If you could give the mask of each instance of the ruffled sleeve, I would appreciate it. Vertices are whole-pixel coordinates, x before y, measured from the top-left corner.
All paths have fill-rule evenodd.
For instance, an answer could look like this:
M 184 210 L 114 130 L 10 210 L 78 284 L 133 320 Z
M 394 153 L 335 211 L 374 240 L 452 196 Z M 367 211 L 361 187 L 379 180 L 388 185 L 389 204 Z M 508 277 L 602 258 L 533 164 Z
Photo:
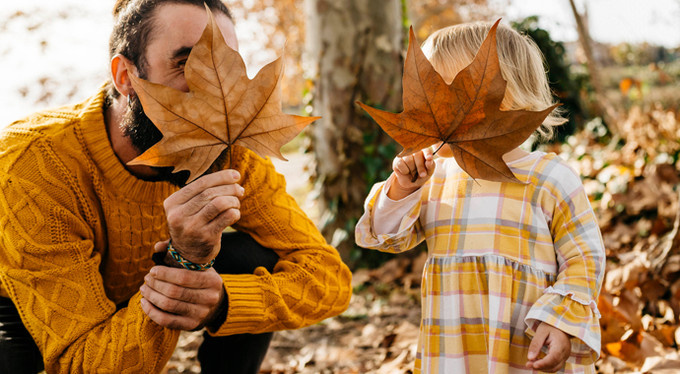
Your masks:
M 532 337 L 540 322 L 544 322 L 563 331 L 572 337 L 572 354 L 568 361 L 577 364 L 591 364 L 599 357 L 601 345 L 601 335 L 599 323 L 600 314 L 596 303 L 604 277 L 605 253 L 601 234 L 593 211 L 578 175 L 565 165 L 560 165 L 560 177 L 551 190 L 556 202 L 550 219 L 550 226 L 558 265 L 556 282 L 545 290 L 543 295 L 533 305 L 525 319 L 527 327 L 526 333 Z
M 365 248 L 376 249 L 384 252 L 395 253 L 403 252 L 415 247 L 424 240 L 424 234 L 419 219 L 422 203 L 419 193 L 424 190 L 424 188 L 414 193 L 419 195 L 415 199 L 405 198 L 410 200 L 406 203 L 414 205 L 408 211 L 400 220 L 399 226 L 397 231 L 393 233 L 386 233 L 376 232 L 375 228 L 376 216 L 378 206 L 377 202 L 390 180 L 388 180 L 374 185 L 365 201 L 364 208 L 364 213 L 359 220 L 355 228 L 355 236 L 357 245 Z
M 600 314 L 594 300 L 583 300 L 574 295 L 559 291 L 552 287 L 548 287 L 544 292 L 543 296 L 539 298 L 533 306 L 525 319 L 527 326 L 526 334 L 532 338 L 540 322 L 544 322 L 561 330 L 571 336 L 571 357 L 567 360 L 573 364 L 586 365 L 594 363 L 599 356 L 601 345 L 599 318 Z

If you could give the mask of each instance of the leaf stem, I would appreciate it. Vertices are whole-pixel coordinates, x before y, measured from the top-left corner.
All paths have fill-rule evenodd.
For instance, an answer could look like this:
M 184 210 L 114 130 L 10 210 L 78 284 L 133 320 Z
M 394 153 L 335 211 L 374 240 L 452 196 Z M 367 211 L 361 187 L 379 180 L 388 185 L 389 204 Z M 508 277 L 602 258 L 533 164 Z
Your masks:
M 433 156 L 437 154 L 440 149 L 446 144 L 447 144 L 446 142 L 442 142 L 437 149 L 433 152 Z
M 414 182 L 418 179 L 418 173 L 417 168 L 416 170 L 412 172 L 412 176 L 411 180 L 412 184 Z M 439 150 L 446 144 L 447 144 L 446 142 L 442 142 L 437 149 L 433 152 L 433 156 L 436 155 Z

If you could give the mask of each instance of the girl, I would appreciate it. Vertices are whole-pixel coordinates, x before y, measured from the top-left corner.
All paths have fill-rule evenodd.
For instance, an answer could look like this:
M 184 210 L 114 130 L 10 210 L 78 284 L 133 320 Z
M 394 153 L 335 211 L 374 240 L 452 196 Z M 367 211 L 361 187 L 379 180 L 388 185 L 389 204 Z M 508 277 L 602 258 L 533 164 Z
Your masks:
M 423 275 L 421 328 L 415 365 L 415 373 L 527 373 L 541 371 L 572 373 L 595 373 L 594 363 L 600 352 L 599 315 L 596 302 L 602 282 L 605 256 L 600 232 L 593 212 L 578 175 L 554 154 L 539 152 L 528 153 L 518 148 L 504 155 L 504 160 L 522 184 L 474 180 L 459 167 L 453 158 L 433 157 L 431 148 L 393 161 L 393 173 L 387 181 L 375 185 L 366 200 L 365 212 L 356 226 L 357 245 L 394 253 L 409 250 L 425 239 L 429 254 Z M 502 74 L 508 83 L 502 109 L 541 110 L 553 104 L 540 51 L 529 38 L 501 24 L 497 31 L 497 44 Z M 436 31 L 424 44 L 424 53 L 448 83 L 472 60 L 490 28 L 490 24 L 477 23 L 454 26 Z M 539 135 L 550 137 L 554 127 L 565 121 L 554 111 L 539 128 Z M 414 169 L 420 176 L 412 182 L 411 174 Z M 447 146 L 438 153 L 443 157 Z

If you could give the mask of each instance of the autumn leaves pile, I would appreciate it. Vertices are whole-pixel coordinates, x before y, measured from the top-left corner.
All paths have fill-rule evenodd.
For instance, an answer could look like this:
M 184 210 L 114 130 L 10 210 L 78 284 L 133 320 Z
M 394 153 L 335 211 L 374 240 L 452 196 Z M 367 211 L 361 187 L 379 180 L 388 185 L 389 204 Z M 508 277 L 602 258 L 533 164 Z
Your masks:
M 210 10 L 206 8 L 209 15 L 209 21 L 200 39 L 192 50 L 186 63 L 185 72 L 189 92 L 180 91 L 131 76 L 133 86 L 147 115 L 164 135 L 160 141 L 129 164 L 172 167 L 174 172 L 189 170 L 188 183 L 201 176 L 226 149 L 230 153 L 234 146 L 244 146 L 261 156 L 271 156 L 286 160 L 280 152 L 281 146 L 293 139 L 303 128 L 320 117 L 304 117 L 282 113 L 279 83 L 283 73 L 283 63 L 281 57 L 263 67 L 252 80 L 248 78 L 244 62 L 240 55 L 226 44 Z M 403 113 L 390 113 L 359 103 L 391 137 L 404 147 L 403 156 L 436 144 L 449 146 L 459 165 L 472 177 L 496 181 L 519 182 L 502 159 L 503 155 L 523 143 L 539 126 L 555 106 L 537 112 L 521 110 L 501 111 L 500 105 L 505 93 L 506 82 L 501 75 L 496 48 L 496 21 L 471 64 L 460 72 L 450 84 L 446 83 L 429 62 L 418 45 L 412 30 L 403 75 Z

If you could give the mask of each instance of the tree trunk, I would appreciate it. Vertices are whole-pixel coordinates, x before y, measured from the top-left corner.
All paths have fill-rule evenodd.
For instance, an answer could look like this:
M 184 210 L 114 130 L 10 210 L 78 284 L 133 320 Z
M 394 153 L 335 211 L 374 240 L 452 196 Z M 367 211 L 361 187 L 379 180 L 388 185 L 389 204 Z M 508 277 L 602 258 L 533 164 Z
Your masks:
M 606 97 L 602 81 L 598 63 L 594 57 L 592 49 L 592 42 L 587 25 L 582 16 L 578 11 L 573 0 L 569 0 L 570 5 L 577 25 L 577 29 L 579 36 L 579 40 L 585 55 L 591 82 L 595 96 L 593 103 L 597 116 L 601 117 L 607 125 L 611 133 L 616 137 L 620 135 L 615 111 Z
M 369 154 L 391 141 L 372 120 L 355 104 L 356 100 L 391 111 L 399 111 L 401 107 L 401 79 L 403 64 L 401 53 L 403 42 L 402 19 L 402 2 L 398 0 L 383 0 L 379 2 L 372 0 L 306 0 L 308 60 L 314 82 L 313 97 L 313 113 L 324 117 L 311 126 L 312 146 L 316 163 L 314 180 L 320 203 L 325 210 L 321 225 L 322 232 L 329 242 L 338 249 L 345 262 L 350 262 L 351 251 L 354 247 L 354 225 L 361 214 L 369 185 L 377 181 L 367 169 L 366 160 L 373 165 L 373 169 L 390 170 L 392 153 L 376 166 L 374 155 Z

